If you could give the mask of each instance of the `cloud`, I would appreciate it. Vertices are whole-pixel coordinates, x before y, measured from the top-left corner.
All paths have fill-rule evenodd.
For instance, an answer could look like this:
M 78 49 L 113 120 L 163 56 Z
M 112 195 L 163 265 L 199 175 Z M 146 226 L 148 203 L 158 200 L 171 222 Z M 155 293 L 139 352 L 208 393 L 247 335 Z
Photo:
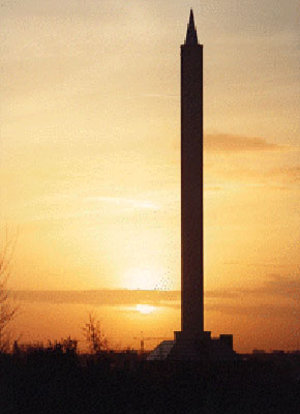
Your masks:
M 204 187 L 204 191 L 213 191 L 211 192 L 221 191 L 222 189 L 222 187 L 220 186 L 215 186 L 205 185 Z
M 140 209 L 159 210 L 159 206 L 148 200 L 128 199 L 129 198 L 119 197 L 101 196 L 98 196 L 94 197 L 88 197 L 86 201 L 105 202 L 113 205 L 126 207 L 136 209 Z
M 104 305 L 135 305 L 141 303 L 145 303 L 156 306 L 180 306 L 180 291 L 140 290 L 127 290 L 123 289 L 117 290 L 111 290 L 106 290 L 68 291 L 17 291 L 13 292 L 13 296 L 17 299 L 22 301 L 39 302 L 79 304 L 87 304 L 100 306 Z M 221 300 L 223 299 L 250 298 L 254 296 L 259 297 L 273 297 L 274 299 L 282 297 L 300 302 L 300 277 L 285 277 L 278 275 L 269 275 L 269 279 L 265 281 L 262 285 L 252 288 L 228 289 L 217 289 L 205 291 L 205 297 L 210 301 L 216 299 Z
M 205 292 L 205 310 L 209 312 L 221 312 L 224 314 L 236 316 L 241 315 L 258 318 L 298 320 L 300 313 L 300 277 L 283 277 L 279 275 L 270 275 L 268 279 L 260 286 L 247 289 L 238 289 L 234 290 L 228 289 L 211 290 Z M 11 292 L 11 296 L 22 306 L 22 302 L 29 303 L 36 303 L 84 305 L 88 305 L 94 308 L 99 306 L 120 307 L 120 311 L 127 312 L 132 308 L 139 304 L 144 304 L 155 307 L 163 307 L 175 310 L 180 312 L 180 291 L 160 291 L 122 290 L 100 290 L 78 291 L 19 291 Z M 123 309 L 124 306 L 129 309 Z
M 268 174 L 269 174 L 270 177 L 281 178 L 285 180 L 285 181 L 294 182 L 299 182 L 300 180 L 300 167 L 290 167 L 288 168 L 278 168 L 270 170 Z
M 299 305 L 295 306 L 292 304 L 288 304 L 284 305 L 280 304 L 260 304 L 256 305 L 242 304 L 214 303 L 216 304 L 208 304 L 205 306 L 208 311 L 213 311 L 222 312 L 222 314 L 227 314 L 236 316 L 239 315 L 245 315 L 250 317 L 272 319 L 274 318 L 293 319 L 299 320 L 300 309 Z
M 300 277 L 283 277 L 279 275 L 271 275 L 270 280 L 266 281 L 263 287 L 257 290 L 262 294 L 265 294 L 275 296 L 279 296 L 288 298 L 293 299 L 300 304 Z
M 12 297 L 19 301 L 40 303 L 40 302 L 56 304 L 83 304 L 97 306 L 117 306 L 124 305 L 133 306 L 142 303 L 155 306 L 166 306 L 168 307 L 179 306 L 180 295 L 180 291 L 161 291 L 126 290 L 122 289 L 118 290 L 111 290 L 106 290 L 71 291 L 16 291 L 12 292 Z
M 213 152 L 221 152 L 225 151 L 230 152 L 258 151 L 280 151 L 288 148 L 288 147 L 268 142 L 268 141 L 262 138 L 227 134 L 207 134 L 204 139 L 204 144 L 205 150 Z
M 265 318 L 269 319 L 276 318 L 282 318 L 290 320 L 299 320 L 300 314 L 300 277 L 285 277 L 278 275 L 269 275 L 269 279 L 260 286 L 252 288 L 243 288 L 235 290 L 223 289 L 225 290 L 214 290 L 205 293 L 208 300 L 205 306 L 206 310 L 220 312 L 231 315 L 245 315 L 257 318 Z
M 214 299 L 214 298 L 225 299 L 244 297 L 242 298 L 249 297 L 264 298 L 271 297 L 275 299 L 284 298 L 292 300 L 296 300 L 300 304 L 300 277 L 295 276 L 285 277 L 276 274 L 274 275 L 269 275 L 269 279 L 267 280 L 260 286 L 252 288 L 242 288 L 235 290 L 230 290 L 226 289 L 220 290 L 214 290 L 206 292 L 206 297 Z M 271 264 L 266 264 L 266 266 L 274 266 Z

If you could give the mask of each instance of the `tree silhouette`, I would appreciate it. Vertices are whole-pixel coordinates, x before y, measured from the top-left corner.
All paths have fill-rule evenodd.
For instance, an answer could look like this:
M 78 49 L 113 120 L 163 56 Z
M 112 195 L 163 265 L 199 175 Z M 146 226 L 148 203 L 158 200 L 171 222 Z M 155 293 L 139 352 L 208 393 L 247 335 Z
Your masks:
M 8 352 L 10 348 L 11 340 L 11 333 L 9 330 L 9 325 L 15 316 L 17 307 L 12 305 L 9 296 L 7 288 L 7 283 L 10 273 L 10 265 L 13 251 L 15 243 L 15 240 L 13 239 L 9 241 L 6 233 L 5 243 L 0 254 L 0 352 Z
M 88 323 L 84 324 L 83 331 L 84 335 L 89 347 L 89 351 L 93 354 L 96 354 L 100 352 L 108 349 L 108 342 L 102 330 L 101 324 L 99 320 L 97 320 L 95 313 L 89 313 L 89 318 Z

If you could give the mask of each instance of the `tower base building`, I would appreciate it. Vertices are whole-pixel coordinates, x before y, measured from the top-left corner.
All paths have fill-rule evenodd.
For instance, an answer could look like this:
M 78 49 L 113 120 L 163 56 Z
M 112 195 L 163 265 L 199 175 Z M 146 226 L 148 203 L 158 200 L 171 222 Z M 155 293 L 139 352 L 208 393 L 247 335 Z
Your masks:
M 149 355 L 147 359 L 151 361 L 158 360 L 180 361 L 215 362 L 235 361 L 239 357 L 233 349 L 233 336 L 230 334 L 222 334 L 217 338 L 211 337 L 211 331 L 206 331 L 198 336 L 189 337 L 182 334 L 182 330 L 175 333 L 175 339 L 161 342 Z
M 203 361 L 201 362 L 210 361 L 231 361 L 236 358 L 236 354 L 233 350 L 233 336 L 230 334 L 222 334 L 217 338 L 211 337 L 211 331 L 205 331 L 197 335 L 190 336 L 186 335 L 181 331 L 178 332 L 175 332 L 175 339 L 173 342 L 173 346 L 168 356 L 168 359 L 182 361 Z

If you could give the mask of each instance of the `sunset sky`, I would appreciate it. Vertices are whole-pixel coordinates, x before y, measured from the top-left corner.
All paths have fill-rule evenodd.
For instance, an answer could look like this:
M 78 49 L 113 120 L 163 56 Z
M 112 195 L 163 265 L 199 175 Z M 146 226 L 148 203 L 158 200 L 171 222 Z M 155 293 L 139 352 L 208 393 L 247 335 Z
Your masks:
M 205 286 L 214 298 L 228 298 L 234 291 L 247 309 L 252 306 L 256 313 L 277 303 L 285 309 L 280 324 L 285 324 L 291 309 L 296 310 L 293 321 L 299 316 L 300 288 L 300 47 L 299 2 L 295 0 L 177 0 L 3 0 L 1 4 L 1 62 L 0 225 L 18 236 L 9 284 L 15 290 L 147 289 L 180 290 L 180 46 L 183 42 L 190 6 L 194 9 L 199 41 L 204 44 L 205 220 Z M 269 325 L 273 315 L 269 308 Z

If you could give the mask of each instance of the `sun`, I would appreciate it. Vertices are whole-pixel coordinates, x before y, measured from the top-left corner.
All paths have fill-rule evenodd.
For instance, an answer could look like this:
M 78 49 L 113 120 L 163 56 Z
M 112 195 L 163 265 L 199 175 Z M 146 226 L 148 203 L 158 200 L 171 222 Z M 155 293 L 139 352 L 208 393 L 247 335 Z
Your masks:
M 142 314 L 146 315 L 149 314 L 153 313 L 155 311 L 155 307 L 150 305 L 144 304 L 137 304 L 136 306 L 136 310 Z

